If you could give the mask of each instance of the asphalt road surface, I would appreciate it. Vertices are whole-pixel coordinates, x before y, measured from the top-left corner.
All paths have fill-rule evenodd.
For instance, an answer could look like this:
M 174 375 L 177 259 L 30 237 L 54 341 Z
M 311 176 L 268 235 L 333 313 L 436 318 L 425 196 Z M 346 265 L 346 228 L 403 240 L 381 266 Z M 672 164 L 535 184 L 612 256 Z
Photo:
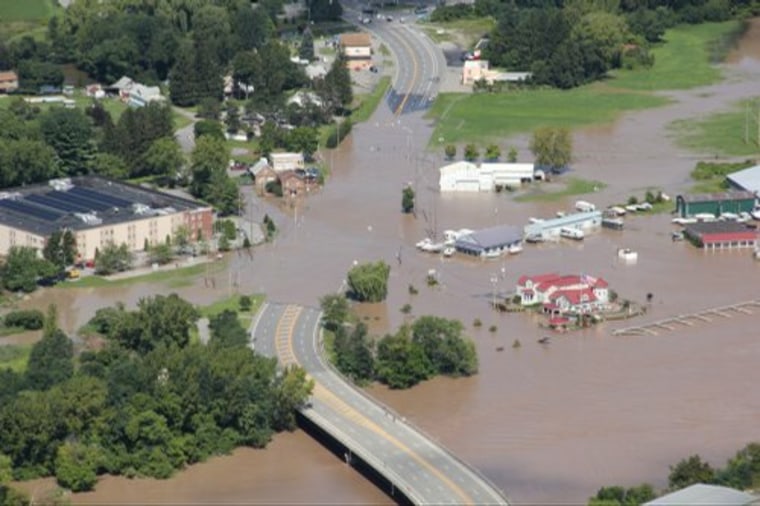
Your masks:
M 302 408 L 301 412 L 343 442 L 349 448 L 387 477 L 416 504 L 508 504 L 500 492 L 468 466 L 406 422 L 406 420 L 347 383 L 326 364 L 320 351 L 320 310 L 294 305 L 267 303 L 262 309 L 252 328 L 252 345 L 257 352 L 277 358 L 281 365 L 299 364 L 316 383 L 309 406 Z

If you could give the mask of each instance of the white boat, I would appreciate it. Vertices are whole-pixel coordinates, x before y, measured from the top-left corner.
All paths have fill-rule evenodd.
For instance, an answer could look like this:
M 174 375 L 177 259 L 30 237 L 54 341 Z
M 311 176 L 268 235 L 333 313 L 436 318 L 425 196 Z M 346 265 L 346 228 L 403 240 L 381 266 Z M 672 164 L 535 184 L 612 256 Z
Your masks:
M 526 242 L 531 243 L 540 243 L 545 241 L 543 240 L 545 240 L 543 235 L 539 233 L 540 234 L 533 234 L 529 235 L 525 238 Z
M 698 222 L 696 218 L 687 218 L 677 217 L 672 220 L 672 223 L 680 225 L 685 225 L 694 223 Z
M 432 240 L 430 238 L 426 238 L 416 243 L 416 247 L 419 249 L 423 249 L 431 244 L 432 244 Z
M 597 207 L 593 204 L 589 202 L 581 200 L 575 202 L 575 209 L 580 212 L 588 212 L 595 211 Z
M 653 207 L 651 203 L 646 202 L 642 202 L 644 203 L 637 204 L 637 209 L 640 211 L 648 211 L 652 210 Z
M 522 245 L 518 243 L 519 244 L 514 244 L 508 247 L 508 250 L 507 250 L 509 254 L 517 254 L 522 253 L 523 249 Z
M 584 232 L 580 229 L 568 227 L 564 227 L 560 229 L 560 236 L 566 238 L 576 240 L 583 240 L 585 236 Z
M 636 212 L 639 210 L 639 206 L 636 204 L 630 204 L 632 205 L 627 205 L 625 206 L 625 210 L 629 212 Z
M 747 212 L 740 212 L 737 221 L 743 223 L 749 222 L 752 218 L 751 214 Z
M 618 217 L 624 216 L 627 212 L 623 207 L 615 206 L 608 208 L 609 213 L 614 215 Z
M 442 254 L 445 257 L 450 257 L 454 255 L 455 251 L 456 251 L 454 247 L 448 246 L 443 249 Z
M 530 217 L 529 220 L 530 223 L 533 224 L 541 223 L 545 221 L 545 220 L 540 218 Z
M 632 263 L 637 261 L 638 256 L 637 252 L 634 251 L 628 248 L 622 248 L 618 250 L 618 258 L 623 261 Z
M 556 213 L 556 217 L 559 218 L 561 218 L 565 216 L 566 214 L 565 212 L 561 211 L 557 211 Z
M 445 247 L 442 243 L 434 243 L 430 242 L 422 247 L 421 250 L 425 252 L 436 253 L 442 252 Z
M 709 222 L 716 221 L 716 218 L 714 214 L 710 213 L 699 213 L 694 215 L 694 218 L 699 222 Z
M 760 208 L 755 208 L 750 213 L 753 219 L 758 220 L 760 220 Z
M 721 213 L 719 219 L 722 221 L 737 221 L 739 217 L 739 215 L 735 213 L 727 212 L 723 212 L 725 213 Z
M 489 250 L 485 252 L 484 252 L 482 256 L 486 258 L 495 258 L 500 257 L 503 253 L 503 251 L 499 249 L 492 249 L 494 250 Z

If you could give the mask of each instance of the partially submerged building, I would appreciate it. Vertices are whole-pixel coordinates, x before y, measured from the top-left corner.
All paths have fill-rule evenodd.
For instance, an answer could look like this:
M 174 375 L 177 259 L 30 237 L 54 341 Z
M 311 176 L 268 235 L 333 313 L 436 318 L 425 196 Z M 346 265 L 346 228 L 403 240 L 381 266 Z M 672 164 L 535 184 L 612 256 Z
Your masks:
M 454 246 L 457 252 L 473 256 L 482 257 L 496 257 L 508 252 L 511 248 L 515 248 L 520 246 L 522 242 L 522 231 L 517 227 L 509 225 L 502 225 L 479 230 L 463 235 L 456 240 Z
M 585 231 L 600 227 L 602 222 L 603 215 L 602 211 L 594 211 L 573 213 L 560 217 L 542 220 L 538 220 L 525 226 L 524 231 L 525 237 L 529 238 L 536 238 L 542 240 L 548 240 L 559 239 L 562 229 L 575 229 Z
M 746 248 L 755 248 L 757 244 L 758 233 L 757 229 L 749 227 L 745 224 L 732 221 L 716 221 L 712 222 L 700 222 L 686 225 L 684 228 L 684 236 L 690 240 L 695 246 L 708 250 Z
M 760 194 L 760 165 L 756 165 L 727 175 L 726 179 L 730 187 L 736 190 L 749 192 L 755 195 Z
M 609 309 L 609 284 L 603 279 L 583 274 L 579 275 L 561 275 L 557 273 L 529 276 L 520 276 L 516 288 L 516 295 L 520 297 L 520 303 L 524 306 L 536 305 L 541 304 L 545 313 L 555 316 L 562 316 L 568 313 L 583 314 Z
M 756 205 L 756 197 L 754 193 L 746 191 L 728 191 L 726 192 L 701 194 L 687 195 L 679 195 L 676 199 L 676 212 L 683 218 L 693 217 L 700 214 L 710 214 L 717 217 L 724 213 L 731 213 L 738 214 L 744 212 L 750 213 Z
M 459 161 L 439 168 L 439 188 L 441 192 L 467 192 L 492 191 L 508 187 L 518 187 L 523 183 L 532 181 L 540 177 L 534 169 L 534 165 L 530 163 L 512 163 L 484 162 L 479 165 L 466 161 Z

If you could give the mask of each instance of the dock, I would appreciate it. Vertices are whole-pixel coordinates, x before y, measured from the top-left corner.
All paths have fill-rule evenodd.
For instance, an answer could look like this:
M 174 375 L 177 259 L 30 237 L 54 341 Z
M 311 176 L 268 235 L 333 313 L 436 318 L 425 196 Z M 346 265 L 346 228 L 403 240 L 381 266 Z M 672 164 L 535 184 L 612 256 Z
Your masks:
M 678 315 L 672 317 L 651 322 L 640 325 L 621 328 L 613 330 L 612 336 L 628 336 L 645 335 L 656 336 L 662 333 L 692 327 L 697 324 L 713 323 L 720 320 L 729 319 L 735 316 L 754 314 L 754 311 L 760 309 L 760 298 L 734 304 L 704 309 L 698 312 Z

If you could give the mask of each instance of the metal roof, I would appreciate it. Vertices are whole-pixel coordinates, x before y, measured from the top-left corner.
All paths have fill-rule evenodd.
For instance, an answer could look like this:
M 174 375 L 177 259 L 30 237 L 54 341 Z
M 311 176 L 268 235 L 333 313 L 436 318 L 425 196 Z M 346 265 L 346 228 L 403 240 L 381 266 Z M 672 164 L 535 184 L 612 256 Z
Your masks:
M 462 237 L 456 241 L 457 245 L 467 248 L 484 249 L 488 249 L 511 244 L 521 241 L 523 235 L 521 230 L 517 227 L 510 225 L 500 225 L 498 226 L 482 229 Z
M 580 224 L 588 221 L 592 221 L 596 220 L 601 221 L 602 217 L 602 211 L 596 210 L 594 211 L 580 212 L 568 214 L 564 216 L 555 218 L 547 219 L 539 222 L 526 225 L 524 229 L 526 235 L 539 234 L 545 231 L 558 228 Z
M 702 484 L 695 484 L 678 491 L 671 493 L 644 504 L 645 506 L 742 506 L 751 504 L 759 497 L 734 489 L 721 486 Z
M 715 221 L 711 222 L 699 222 L 685 225 L 685 230 L 694 234 L 718 234 L 744 232 L 757 232 L 756 230 L 749 227 L 746 224 L 733 221 Z
M 736 186 L 753 193 L 760 192 L 760 165 L 756 165 L 727 175 L 727 179 Z
M 727 192 L 686 195 L 680 195 L 679 198 L 683 199 L 683 201 L 688 203 L 701 202 L 711 202 L 733 200 L 746 200 L 755 199 L 756 197 L 753 192 L 745 191 L 727 191 Z

